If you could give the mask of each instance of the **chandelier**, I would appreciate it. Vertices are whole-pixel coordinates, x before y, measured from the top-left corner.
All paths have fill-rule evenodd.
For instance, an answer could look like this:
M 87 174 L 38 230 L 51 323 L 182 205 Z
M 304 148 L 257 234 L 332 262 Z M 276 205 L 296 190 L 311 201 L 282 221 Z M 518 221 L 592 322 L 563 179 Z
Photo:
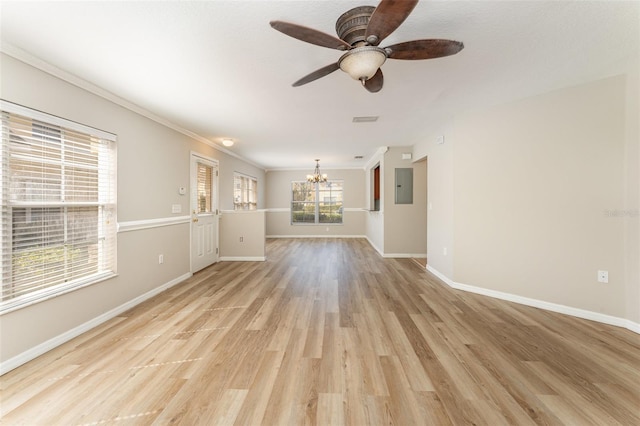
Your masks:
M 311 183 L 313 183 L 326 182 L 328 178 L 326 174 L 322 174 L 320 173 L 319 164 L 319 159 L 315 159 L 316 163 L 316 165 L 314 171 L 312 175 L 307 175 L 307 181 Z

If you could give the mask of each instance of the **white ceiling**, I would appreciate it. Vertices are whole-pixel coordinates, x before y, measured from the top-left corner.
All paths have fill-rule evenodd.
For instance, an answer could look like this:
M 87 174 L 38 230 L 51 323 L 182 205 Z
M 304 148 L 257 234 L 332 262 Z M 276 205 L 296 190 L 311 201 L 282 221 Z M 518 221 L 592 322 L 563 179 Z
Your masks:
M 147 1 L 15 2 L 2 0 L 0 4 L 2 50 L 27 53 L 112 93 L 218 145 L 225 136 L 237 141 L 229 150 L 267 169 L 313 168 L 315 158 L 320 158 L 322 168 L 362 167 L 379 146 L 409 146 L 423 139 L 428 124 L 464 111 L 619 74 L 638 61 L 640 2 L 594 1 L 421 1 L 406 21 L 380 46 L 416 39 L 445 38 L 463 41 L 466 48 L 455 56 L 425 61 L 388 60 L 382 67 L 386 79 L 381 93 L 371 94 L 340 70 L 297 89 L 290 85 L 299 78 L 338 59 L 341 52 L 298 41 L 270 28 L 270 20 L 284 20 L 334 34 L 336 17 L 352 7 L 365 4 L 376 5 L 377 1 Z M 353 116 L 381 116 L 376 123 L 353 124 Z

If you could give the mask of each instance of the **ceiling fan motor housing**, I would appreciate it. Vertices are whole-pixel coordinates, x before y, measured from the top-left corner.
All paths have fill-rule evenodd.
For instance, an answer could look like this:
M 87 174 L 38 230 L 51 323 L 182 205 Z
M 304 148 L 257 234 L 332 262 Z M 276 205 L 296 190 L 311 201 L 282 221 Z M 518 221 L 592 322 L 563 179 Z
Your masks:
M 342 14 L 336 21 L 336 31 L 340 39 L 343 40 L 354 47 L 357 43 L 366 41 L 365 38 L 365 33 L 371 16 L 376 8 L 372 6 L 361 6 L 352 9 Z

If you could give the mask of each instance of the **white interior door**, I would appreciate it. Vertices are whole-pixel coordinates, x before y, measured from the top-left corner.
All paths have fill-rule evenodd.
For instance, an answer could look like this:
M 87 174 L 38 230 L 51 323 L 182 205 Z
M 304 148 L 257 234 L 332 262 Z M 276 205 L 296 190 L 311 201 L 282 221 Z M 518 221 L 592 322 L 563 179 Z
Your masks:
M 218 162 L 192 153 L 191 158 L 191 231 L 191 272 L 194 273 L 218 261 Z

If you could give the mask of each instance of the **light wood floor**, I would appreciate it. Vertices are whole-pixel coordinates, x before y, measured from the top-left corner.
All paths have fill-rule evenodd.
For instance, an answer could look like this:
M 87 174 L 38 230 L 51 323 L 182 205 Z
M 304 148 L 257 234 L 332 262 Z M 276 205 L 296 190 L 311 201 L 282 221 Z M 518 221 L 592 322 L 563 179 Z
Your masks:
M 170 290 L 2 377 L 1 382 L 2 424 L 73 425 L 77 424 L 290 425 L 315 424 L 388 425 L 511 424 L 640 425 L 640 337 L 630 331 L 450 289 L 409 259 L 383 259 L 362 239 L 281 239 L 268 241 L 267 262 L 227 262 L 216 264 Z

